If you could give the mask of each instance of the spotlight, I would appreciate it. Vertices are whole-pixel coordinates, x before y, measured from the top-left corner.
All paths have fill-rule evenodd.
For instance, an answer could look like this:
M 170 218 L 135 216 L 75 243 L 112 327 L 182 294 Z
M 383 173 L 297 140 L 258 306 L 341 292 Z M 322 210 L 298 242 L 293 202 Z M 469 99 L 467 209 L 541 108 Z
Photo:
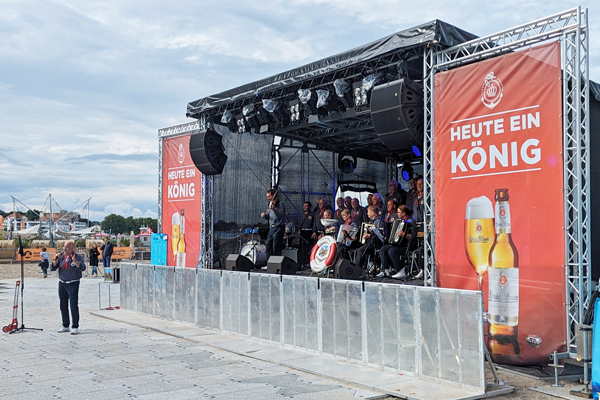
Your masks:
M 296 123 L 300 121 L 300 111 L 299 100 L 293 100 L 289 102 L 289 106 L 290 122 L 292 123 Z
M 282 106 L 282 104 L 280 101 L 269 99 L 263 99 L 263 108 L 271 115 L 278 125 L 283 126 L 287 124 L 288 117 Z
M 352 89 L 351 85 L 342 79 L 336 79 L 333 84 L 335 92 L 337 97 L 346 109 L 354 107 L 352 96 Z
M 422 154 L 420 150 L 417 146 L 413 145 L 412 148 L 413 155 L 414 153 L 416 157 L 421 157 Z
M 370 101 L 370 96 L 372 88 L 378 83 L 382 81 L 383 75 L 379 73 L 366 76 L 361 82 L 354 82 L 353 87 L 354 103 L 355 107 L 363 107 L 368 105 Z
M 341 172 L 348 173 L 352 173 L 356 167 L 357 165 L 357 157 L 354 155 L 347 154 L 343 153 L 340 153 L 338 157 L 338 168 L 343 171 Z
M 307 89 L 298 89 L 298 99 L 303 105 L 305 109 L 309 114 L 304 116 L 308 118 L 308 115 L 317 115 L 317 97 L 313 90 Z
M 250 125 L 253 130 L 253 133 L 258 133 L 260 128 L 260 123 L 257 117 L 256 112 L 254 105 L 255 104 L 248 104 L 242 108 L 242 113 L 245 119 Z
M 412 179 L 413 175 L 413 169 L 409 162 L 405 162 L 401 171 L 402 178 L 406 181 L 410 181 Z
M 317 97 L 317 109 L 321 112 L 325 111 L 326 112 L 345 110 L 346 108 L 343 103 L 339 100 L 337 96 L 332 95 L 333 89 L 332 91 L 325 89 L 316 89 Z
M 231 132 L 233 133 L 238 132 L 238 127 L 237 122 L 232 112 L 228 110 L 225 110 L 220 120 L 221 124 L 226 125 L 230 131 Z

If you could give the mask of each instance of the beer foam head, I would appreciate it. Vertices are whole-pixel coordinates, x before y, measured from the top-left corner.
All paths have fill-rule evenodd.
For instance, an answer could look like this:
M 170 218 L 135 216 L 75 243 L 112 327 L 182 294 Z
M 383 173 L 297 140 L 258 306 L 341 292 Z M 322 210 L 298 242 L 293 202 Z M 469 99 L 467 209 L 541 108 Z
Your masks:
M 487 196 L 480 196 L 472 199 L 467 202 L 466 208 L 465 219 L 494 219 L 494 211 L 492 203 Z

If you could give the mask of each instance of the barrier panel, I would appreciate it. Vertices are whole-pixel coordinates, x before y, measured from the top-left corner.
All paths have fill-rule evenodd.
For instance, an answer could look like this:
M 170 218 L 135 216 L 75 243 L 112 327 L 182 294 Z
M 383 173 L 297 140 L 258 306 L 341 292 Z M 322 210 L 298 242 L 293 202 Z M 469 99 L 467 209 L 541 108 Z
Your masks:
M 278 343 L 283 346 L 317 353 L 377 368 L 383 368 L 407 375 L 451 384 L 485 393 L 485 384 L 482 316 L 483 312 L 481 292 L 474 291 L 293 276 L 285 276 L 232 271 L 166 267 L 142 264 L 121 263 L 121 304 L 123 308 L 145 313 L 155 316 Z

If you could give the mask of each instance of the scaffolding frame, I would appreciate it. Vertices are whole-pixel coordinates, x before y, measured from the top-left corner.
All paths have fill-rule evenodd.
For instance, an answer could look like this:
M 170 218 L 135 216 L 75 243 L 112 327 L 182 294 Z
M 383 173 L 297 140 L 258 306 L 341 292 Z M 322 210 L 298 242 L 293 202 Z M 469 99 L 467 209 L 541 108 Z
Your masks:
M 424 66 L 424 95 L 425 215 L 425 279 L 431 278 L 435 286 L 435 248 L 434 145 L 433 138 L 434 116 L 434 77 L 436 72 L 457 67 L 479 60 L 487 59 L 554 39 L 561 41 L 561 67 L 563 74 L 563 113 L 564 191 L 565 272 L 566 280 L 565 295 L 567 330 L 567 349 L 571 354 L 576 353 L 576 328 L 582 321 L 591 296 L 591 260 L 590 245 L 591 235 L 589 169 L 590 128 L 589 123 L 589 62 L 588 11 L 577 7 L 553 15 L 443 50 L 425 49 Z

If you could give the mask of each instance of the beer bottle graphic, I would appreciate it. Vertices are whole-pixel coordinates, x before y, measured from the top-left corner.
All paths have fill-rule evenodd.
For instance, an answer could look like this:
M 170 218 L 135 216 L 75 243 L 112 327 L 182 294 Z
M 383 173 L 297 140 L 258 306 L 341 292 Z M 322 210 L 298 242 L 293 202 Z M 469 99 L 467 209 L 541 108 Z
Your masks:
M 171 238 L 172 246 L 172 250 L 174 266 L 178 266 L 178 250 L 179 246 L 180 226 L 180 216 L 178 212 L 175 212 L 172 216 L 172 234 Z
M 178 262 L 177 266 L 185 267 L 186 261 L 186 254 L 185 231 L 185 222 L 184 209 L 181 209 L 180 216 L 180 221 L 178 249 L 177 248 L 178 254 Z
M 489 253 L 488 282 L 488 346 L 491 354 L 504 358 L 518 355 L 520 351 L 517 339 L 518 331 L 519 307 L 519 268 L 518 253 L 512 239 L 511 230 L 511 223 L 508 188 L 495 189 L 495 239 Z

